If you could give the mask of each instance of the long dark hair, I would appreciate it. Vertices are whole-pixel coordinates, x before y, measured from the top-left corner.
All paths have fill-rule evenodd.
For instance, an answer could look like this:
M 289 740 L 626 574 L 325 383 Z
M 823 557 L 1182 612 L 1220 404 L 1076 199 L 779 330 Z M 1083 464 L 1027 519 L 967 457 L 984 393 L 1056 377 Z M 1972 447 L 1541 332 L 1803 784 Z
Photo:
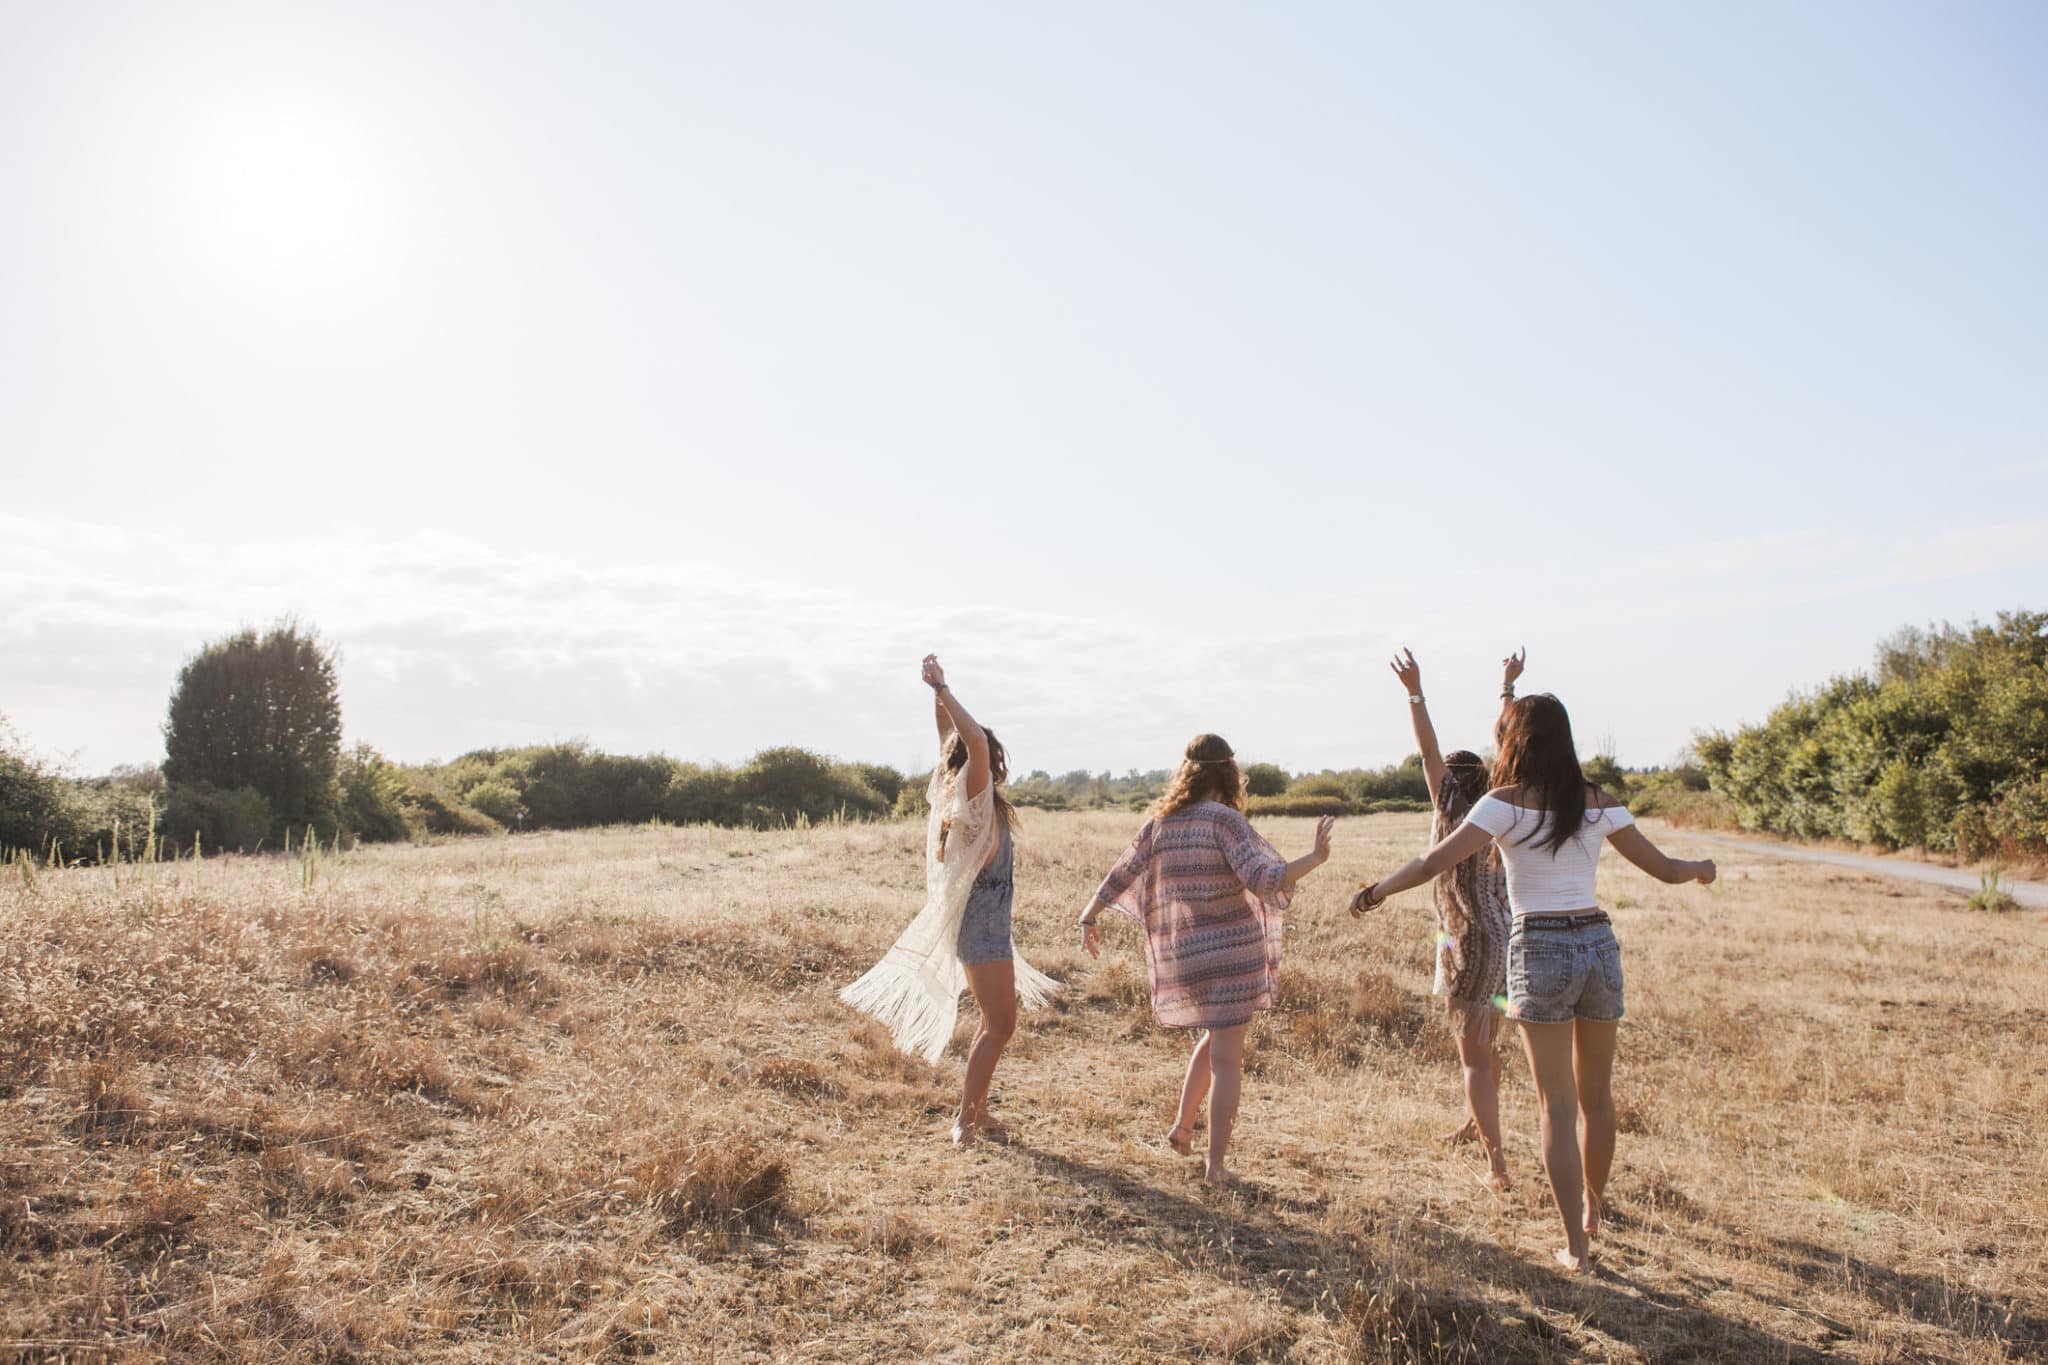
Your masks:
M 1520 698 L 1504 713 L 1499 734 L 1499 748 L 1491 778 L 1497 787 L 1518 786 L 1535 799 L 1538 813 L 1536 828 L 1520 842 L 1541 842 L 1554 854 L 1579 832 L 1586 815 L 1588 784 L 1578 761 L 1567 710 L 1555 696 L 1547 693 Z
M 1162 818 L 1205 800 L 1214 800 L 1243 812 L 1245 805 L 1243 778 L 1230 745 L 1218 735 L 1203 733 L 1191 740 L 1184 751 L 1184 759 L 1155 807 L 1154 818 Z
M 992 729 L 982 727 L 988 748 L 990 769 L 990 787 L 995 809 L 1002 824 L 1014 833 L 1020 824 L 1015 809 L 1003 791 L 1007 778 L 1006 752 Z M 956 734 L 947 752 L 945 763 L 951 781 L 956 781 L 969 760 L 968 748 L 964 740 Z
M 1477 753 L 1460 749 L 1443 756 L 1445 772 L 1436 795 L 1436 805 L 1442 821 L 1442 833 L 1447 834 L 1461 823 L 1472 807 L 1489 789 L 1491 785 L 1487 764 Z

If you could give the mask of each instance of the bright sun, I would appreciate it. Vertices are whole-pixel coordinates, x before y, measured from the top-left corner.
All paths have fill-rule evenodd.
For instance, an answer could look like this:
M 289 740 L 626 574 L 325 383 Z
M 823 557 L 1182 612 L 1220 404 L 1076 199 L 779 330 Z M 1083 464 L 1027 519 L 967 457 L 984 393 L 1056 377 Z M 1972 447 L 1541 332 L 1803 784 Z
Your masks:
M 375 137 L 340 107 L 325 107 L 285 98 L 218 106 L 166 125 L 161 184 L 165 244 L 172 248 L 174 268 L 223 302 L 301 310 L 345 307 L 393 264 L 394 188 L 391 163 Z

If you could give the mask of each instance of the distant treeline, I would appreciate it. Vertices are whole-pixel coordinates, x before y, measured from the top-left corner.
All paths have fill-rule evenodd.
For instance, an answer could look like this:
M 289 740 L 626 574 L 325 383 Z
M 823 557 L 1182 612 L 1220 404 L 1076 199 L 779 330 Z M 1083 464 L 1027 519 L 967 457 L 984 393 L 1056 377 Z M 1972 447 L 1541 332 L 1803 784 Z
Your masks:
M 1715 792 L 1728 801 L 1744 827 L 1801 837 L 1824 837 L 1956 853 L 1969 859 L 2048 856 L 2048 613 L 2000 613 L 1994 626 L 1907 628 L 1880 646 L 1872 671 L 1836 678 L 1814 692 L 1794 696 L 1757 725 L 1701 736 L 1697 749 Z
M 344 751 L 333 657 L 313 636 L 287 621 L 261 636 L 250 630 L 206 646 L 181 669 L 167 717 L 165 764 L 80 780 L 39 759 L 0 721 L 0 851 L 66 862 L 149 856 L 165 849 L 250 850 L 315 839 L 331 843 L 655 822 L 759 828 L 921 815 L 929 773 L 908 776 L 889 765 L 843 762 L 796 747 L 770 748 L 735 766 L 603 753 L 582 742 L 472 751 L 446 763 L 394 764 L 365 743 Z M 1663 769 L 1625 770 L 1604 753 L 1585 762 L 1587 776 L 1641 813 L 1783 833 L 1957 852 L 1968 858 L 2048 854 L 2048 615 L 2001 614 L 1995 627 L 1907 629 L 1881 647 L 1874 672 L 1835 679 L 1814 693 L 1795 696 L 1758 725 L 1700 737 L 1696 758 Z M 1265 762 L 1245 767 L 1250 813 L 1273 816 L 1425 811 L 1431 802 L 1419 755 L 1382 768 L 1293 773 Z M 1010 784 L 1015 804 L 1052 810 L 1145 809 L 1161 795 L 1170 771 L 1032 773 Z

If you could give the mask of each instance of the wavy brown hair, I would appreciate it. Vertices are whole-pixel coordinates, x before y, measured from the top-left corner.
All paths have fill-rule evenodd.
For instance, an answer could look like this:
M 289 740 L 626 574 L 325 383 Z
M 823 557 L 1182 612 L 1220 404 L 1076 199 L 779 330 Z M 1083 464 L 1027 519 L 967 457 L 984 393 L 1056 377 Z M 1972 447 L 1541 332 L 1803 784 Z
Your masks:
M 1197 736 L 1187 744 L 1183 760 L 1154 809 L 1154 818 L 1162 818 L 1205 800 L 1215 800 L 1243 813 L 1245 806 L 1243 778 L 1230 745 L 1219 736 L 1206 733 Z
M 1006 751 L 992 729 L 982 727 L 989 751 L 991 795 L 999 820 L 1014 833 L 1019 825 L 1018 814 L 1002 789 L 1007 781 L 1007 764 Z M 945 762 L 949 784 L 957 779 L 968 763 L 969 756 L 966 742 L 955 733 L 947 752 Z
M 1521 786 L 1526 797 L 1535 797 L 1537 826 L 1519 842 L 1545 844 L 1553 854 L 1576 835 L 1584 823 L 1589 785 L 1579 764 L 1567 711 L 1556 696 L 1545 693 L 1520 698 L 1504 713 L 1492 779 L 1497 787 Z

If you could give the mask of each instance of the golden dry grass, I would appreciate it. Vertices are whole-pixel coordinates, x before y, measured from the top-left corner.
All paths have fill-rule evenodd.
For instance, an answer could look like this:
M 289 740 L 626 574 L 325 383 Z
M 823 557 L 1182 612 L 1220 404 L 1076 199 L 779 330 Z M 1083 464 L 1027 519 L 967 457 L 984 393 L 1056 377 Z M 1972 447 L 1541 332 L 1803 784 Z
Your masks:
M 1212 1192 L 1155 1141 L 1174 1097 L 1186 1040 L 1151 1024 L 1134 933 L 1118 924 L 1098 965 L 1071 947 L 1066 925 L 1138 821 L 1128 814 L 1030 815 L 1020 847 L 1018 930 L 1025 951 L 1075 987 L 1058 1008 L 1027 1019 L 998 1076 L 997 1100 L 1021 1141 L 957 1154 L 943 1143 L 959 1070 L 905 1059 L 832 997 L 899 931 L 921 887 L 921 830 L 891 825 L 777 833 L 635 829 L 365 850 L 323 863 L 306 889 L 299 861 L 271 858 L 17 877 L 0 892 L 0 1358 L 243 1360 L 881 1359 L 1686 1361 L 2039 1359 L 2048 1350 L 2047 917 L 1973 914 L 1951 893 L 1734 854 L 1715 890 L 1664 888 L 1619 865 L 1602 874 L 1627 957 L 1630 1009 L 1618 1081 L 1624 1131 L 1600 1273 L 1572 1282 L 1546 1268 L 1555 1230 L 1536 1165 L 1532 1096 L 1517 1057 L 1503 1098 L 1518 1188 L 1500 1197 L 1477 1185 L 1478 1158 L 1431 1143 L 1461 1117 L 1453 1055 L 1430 1009 L 1428 898 L 1416 892 L 1362 924 L 1340 912 L 1352 884 L 1419 845 L 1422 817 L 1372 817 L 1340 826 L 1337 863 L 1309 883 L 1293 914 L 1282 1005 L 1257 1026 L 1236 1160 L 1252 1187 Z M 1307 822 L 1274 821 L 1268 832 L 1290 853 L 1307 846 Z

